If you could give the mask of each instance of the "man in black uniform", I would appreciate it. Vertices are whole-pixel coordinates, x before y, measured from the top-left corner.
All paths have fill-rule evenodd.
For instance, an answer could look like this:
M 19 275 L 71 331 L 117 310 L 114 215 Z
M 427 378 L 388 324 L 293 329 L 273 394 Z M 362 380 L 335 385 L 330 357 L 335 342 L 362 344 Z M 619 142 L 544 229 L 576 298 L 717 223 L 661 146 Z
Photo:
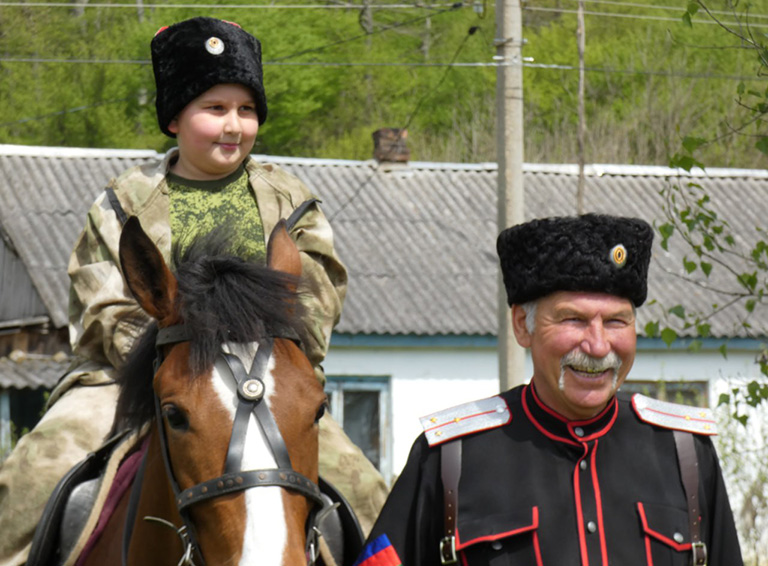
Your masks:
M 616 393 L 633 364 L 636 348 L 635 309 L 645 301 L 653 232 L 642 220 L 598 215 L 535 220 L 503 231 L 496 242 L 517 342 L 530 349 L 534 372 L 531 382 L 491 398 L 465 404 L 422 418 L 425 432 L 414 443 L 409 459 L 374 527 L 358 563 L 365 566 L 436 566 L 441 564 L 543 566 L 742 566 L 743 562 L 728 498 L 710 435 L 716 434 L 712 411 Z

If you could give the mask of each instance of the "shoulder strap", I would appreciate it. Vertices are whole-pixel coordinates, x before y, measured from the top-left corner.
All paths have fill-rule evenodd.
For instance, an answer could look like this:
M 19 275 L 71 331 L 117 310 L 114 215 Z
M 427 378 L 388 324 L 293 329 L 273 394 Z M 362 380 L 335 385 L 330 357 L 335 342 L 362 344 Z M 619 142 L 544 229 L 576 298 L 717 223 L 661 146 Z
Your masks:
M 692 544 L 693 566 L 707 566 L 707 555 L 706 544 L 701 541 L 700 529 L 699 484 L 699 467 L 692 433 L 678 430 L 673 430 L 674 434 L 681 477 L 688 504 L 689 525 Z
M 458 439 L 441 445 L 441 476 L 444 494 L 444 520 L 445 534 L 440 543 L 440 556 L 442 565 L 457 564 L 456 546 L 455 546 L 458 505 L 458 491 L 461 469 L 462 439 Z
M 305 201 L 298 206 L 291 214 L 286 221 L 288 231 L 293 229 L 295 225 L 306 212 L 311 205 L 322 202 L 316 198 L 310 198 Z
M 110 185 L 105 190 L 107 197 L 121 224 L 124 225 L 128 218 L 114 190 Z

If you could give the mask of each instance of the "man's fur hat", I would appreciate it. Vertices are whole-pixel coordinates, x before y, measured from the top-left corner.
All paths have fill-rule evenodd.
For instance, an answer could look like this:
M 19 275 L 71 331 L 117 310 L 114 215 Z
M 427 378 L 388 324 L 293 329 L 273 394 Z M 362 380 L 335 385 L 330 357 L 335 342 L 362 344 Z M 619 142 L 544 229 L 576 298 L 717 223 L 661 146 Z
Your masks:
M 588 214 L 577 217 L 559 217 L 540 219 L 511 227 L 501 232 L 497 240 L 497 248 L 509 305 L 525 303 L 558 291 L 586 291 L 606 293 L 630 299 L 635 306 L 640 306 L 647 297 L 647 278 L 653 235 L 651 227 L 644 220 L 594 214 Z
M 157 90 L 156 101 L 157 116 L 160 128 L 167 136 L 176 137 L 167 129 L 170 123 L 186 105 L 215 85 L 232 83 L 245 85 L 253 91 L 259 123 L 263 125 L 267 116 L 267 105 L 263 82 L 260 42 L 237 24 L 207 17 L 197 17 L 159 29 L 151 43 L 152 62 Z

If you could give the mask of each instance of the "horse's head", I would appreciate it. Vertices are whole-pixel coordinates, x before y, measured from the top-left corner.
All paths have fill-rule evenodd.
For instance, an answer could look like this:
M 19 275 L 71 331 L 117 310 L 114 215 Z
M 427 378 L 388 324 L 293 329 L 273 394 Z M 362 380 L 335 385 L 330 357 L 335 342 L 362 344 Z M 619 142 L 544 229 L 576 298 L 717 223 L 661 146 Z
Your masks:
M 134 217 L 126 223 L 120 242 L 120 260 L 128 286 L 142 308 L 157 321 L 157 332 L 151 331 L 159 361 L 151 385 L 156 400 L 154 410 L 124 383 L 120 404 L 146 417 L 155 413 L 160 425 L 156 430 L 160 451 L 166 454 L 178 509 L 186 522 L 190 522 L 206 564 L 253 564 L 276 565 L 305 563 L 305 530 L 309 514 L 316 503 L 318 472 L 318 424 L 326 399 L 310 363 L 296 343 L 301 327 L 296 285 L 302 269 L 298 251 L 282 223 L 273 232 L 267 247 L 267 269 L 230 255 L 221 255 L 221 242 L 213 238 L 207 243 L 195 243 L 177 261 L 175 276 Z

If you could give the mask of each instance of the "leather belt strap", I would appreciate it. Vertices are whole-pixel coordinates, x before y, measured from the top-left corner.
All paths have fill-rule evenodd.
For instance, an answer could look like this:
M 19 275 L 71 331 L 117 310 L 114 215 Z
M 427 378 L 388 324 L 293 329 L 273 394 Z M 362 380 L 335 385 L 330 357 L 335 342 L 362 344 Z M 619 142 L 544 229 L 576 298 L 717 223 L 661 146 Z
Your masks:
M 681 477 L 688 505 L 689 526 L 692 544 L 693 566 L 707 566 L 707 552 L 706 545 L 701 539 L 700 509 L 699 498 L 699 467 L 692 433 L 676 430 L 674 434 Z
M 442 445 L 441 450 L 441 475 L 444 497 L 444 519 L 445 535 L 440 543 L 440 550 L 441 564 L 445 565 L 456 564 L 458 560 L 455 547 L 458 506 L 458 490 L 461 473 L 461 461 L 462 447 L 461 438 Z

